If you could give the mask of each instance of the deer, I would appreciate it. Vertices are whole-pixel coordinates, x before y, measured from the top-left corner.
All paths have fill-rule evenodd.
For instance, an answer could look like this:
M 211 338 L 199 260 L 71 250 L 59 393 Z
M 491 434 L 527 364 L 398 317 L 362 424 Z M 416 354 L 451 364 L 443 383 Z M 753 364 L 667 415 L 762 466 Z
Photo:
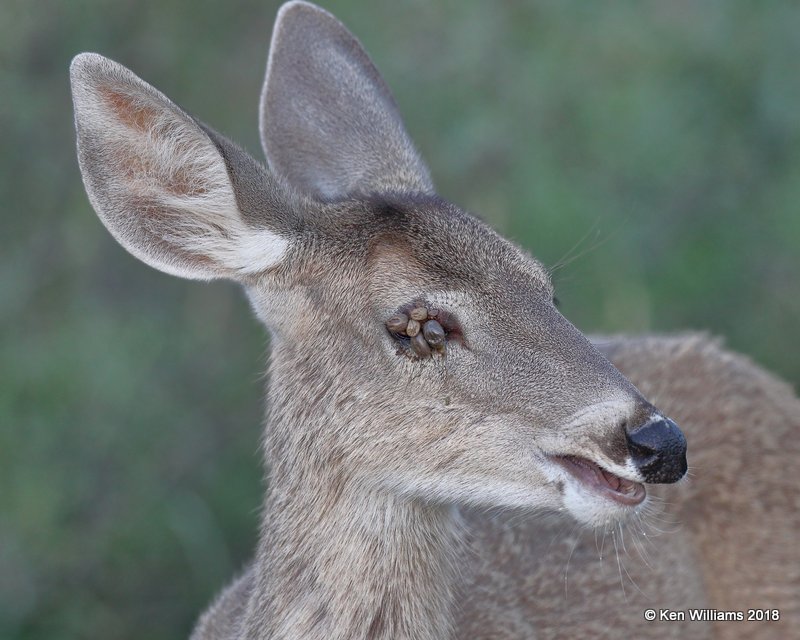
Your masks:
M 554 305 L 551 277 L 544 265 L 475 217 L 437 195 L 429 171 L 411 140 L 390 91 L 358 40 L 330 13 L 305 1 L 283 4 L 274 27 L 260 107 L 260 131 L 266 166 L 122 66 L 93 52 L 77 55 L 70 69 L 79 164 L 90 203 L 112 236 L 136 258 L 165 273 L 189 279 L 229 279 L 240 285 L 269 333 L 271 349 L 263 448 L 269 478 L 255 559 L 214 601 L 193 630 L 192 639 L 410 639 L 649 638 L 785 638 L 800 621 L 800 564 L 797 551 L 800 402 L 789 386 L 706 334 L 585 337 Z M 700 611 L 702 621 L 690 621 L 688 610 Z

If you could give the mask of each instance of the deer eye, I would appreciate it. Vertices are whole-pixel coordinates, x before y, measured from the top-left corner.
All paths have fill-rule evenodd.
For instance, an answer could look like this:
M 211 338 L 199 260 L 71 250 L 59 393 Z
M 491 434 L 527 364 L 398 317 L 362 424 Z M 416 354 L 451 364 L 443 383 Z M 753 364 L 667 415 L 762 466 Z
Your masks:
M 453 316 L 445 310 L 419 302 L 415 302 L 401 308 L 385 322 L 386 328 L 397 339 L 404 343 L 417 357 L 422 358 L 431 357 L 434 353 L 445 354 L 447 342 L 454 338 L 460 338 L 461 334 L 460 327 Z

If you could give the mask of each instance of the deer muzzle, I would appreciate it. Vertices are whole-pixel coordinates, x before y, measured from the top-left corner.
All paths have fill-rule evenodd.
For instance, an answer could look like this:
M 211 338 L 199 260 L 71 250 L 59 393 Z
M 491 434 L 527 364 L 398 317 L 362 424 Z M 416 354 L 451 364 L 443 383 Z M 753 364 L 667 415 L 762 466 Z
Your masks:
M 674 421 L 656 414 L 646 422 L 626 432 L 627 444 L 633 462 L 647 483 L 675 483 L 683 477 L 688 468 L 686 456 L 687 445 L 685 437 Z

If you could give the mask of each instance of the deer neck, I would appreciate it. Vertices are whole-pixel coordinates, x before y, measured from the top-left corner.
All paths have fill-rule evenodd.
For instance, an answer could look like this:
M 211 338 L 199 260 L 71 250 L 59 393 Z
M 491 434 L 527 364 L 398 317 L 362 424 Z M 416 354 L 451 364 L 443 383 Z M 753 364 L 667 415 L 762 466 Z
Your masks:
M 252 637 L 287 638 L 368 638 L 372 639 L 397 638 L 444 639 L 450 636 L 456 556 L 460 541 L 452 515 L 443 508 L 402 501 L 388 495 L 344 495 L 325 513 L 320 513 L 321 505 L 312 506 L 317 499 L 305 500 L 294 491 L 274 486 L 268 504 L 259 552 L 254 610 L 259 612 L 259 632 Z M 313 492 L 320 487 L 306 487 L 303 491 Z M 312 512 L 299 508 L 304 501 Z
M 245 622 L 245 637 L 325 639 L 442 639 L 450 637 L 456 570 L 463 546 L 459 515 L 452 507 L 430 504 L 374 487 L 364 478 L 348 476 L 336 463 L 338 455 L 329 447 L 308 445 L 324 435 L 349 426 L 337 423 L 337 412 L 322 410 L 323 399 L 287 410 L 279 400 L 292 394 L 270 393 L 270 416 L 266 440 L 267 465 L 271 473 L 255 567 L 255 581 Z M 309 412 L 327 415 L 326 419 L 317 421 Z M 318 430 L 308 428 L 310 423 L 318 425 Z

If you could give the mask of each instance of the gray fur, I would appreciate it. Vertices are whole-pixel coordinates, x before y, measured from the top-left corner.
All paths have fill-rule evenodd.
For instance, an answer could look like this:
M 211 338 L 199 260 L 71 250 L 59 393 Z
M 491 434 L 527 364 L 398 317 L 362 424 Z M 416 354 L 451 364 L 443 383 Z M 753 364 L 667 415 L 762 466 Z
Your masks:
M 270 167 L 279 174 L 288 177 L 300 190 L 324 200 L 337 199 L 355 192 L 434 192 L 428 169 L 419 157 L 407 133 L 390 91 L 358 41 L 329 13 L 307 2 L 289 2 L 282 7 L 275 25 L 261 104 L 260 125 L 262 140 Z
M 473 217 L 434 195 L 426 169 L 414 152 L 387 89 L 356 40 L 332 16 L 307 3 L 291 2 L 279 14 L 262 105 L 262 133 L 271 172 L 224 138 L 197 122 L 124 68 L 93 54 L 76 58 L 72 74 L 81 169 L 93 205 L 112 233 L 131 252 L 157 268 L 186 277 L 227 277 L 241 282 L 272 338 L 264 448 L 270 479 L 255 561 L 205 612 L 192 636 L 197 640 L 253 638 L 378 639 L 637 637 L 745 637 L 753 632 L 747 624 L 645 623 L 644 608 L 782 608 L 785 622 L 758 626 L 762 636 L 784 637 L 798 622 L 798 555 L 791 545 L 798 518 L 796 481 L 788 473 L 798 452 L 800 403 L 783 384 L 701 336 L 604 340 L 605 356 L 554 308 L 549 277 L 542 265 Z M 578 486 L 553 464 L 550 454 L 582 456 L 631 481 L 642 480 L 627 454 L 626 425 L 641 423 L 657 411 L 639 390 L 663 410 L 674 413 L 686 430 L 696 466 L 692 482 L 648 488 L 651 498 L 641 507 L 623 507 Z M 447 355 L 415 360 L 383 325 L 396 308 L 419 299 L 452 313 L 462 326 L 465 343 L 448 345 Z M 201 152 L 201 161 L 178 166 L 187 145 Z M 665 520 L 686 522 L 684 528 L 656 535 Z

